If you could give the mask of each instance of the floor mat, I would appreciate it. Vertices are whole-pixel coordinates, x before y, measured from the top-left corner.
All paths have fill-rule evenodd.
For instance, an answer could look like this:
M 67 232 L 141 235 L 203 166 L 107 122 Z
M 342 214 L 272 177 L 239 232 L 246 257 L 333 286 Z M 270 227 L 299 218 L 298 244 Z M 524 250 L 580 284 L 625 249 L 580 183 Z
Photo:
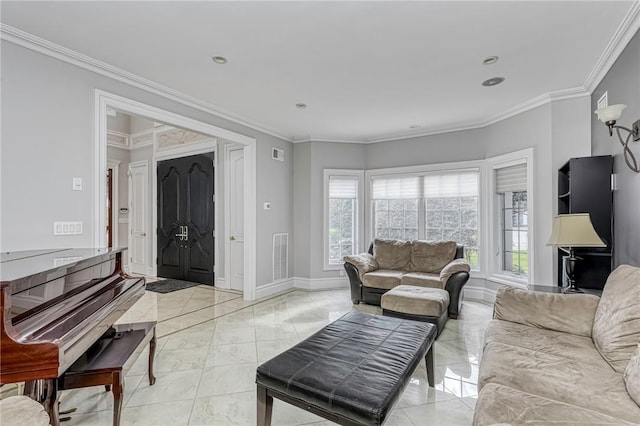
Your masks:
M 164 294 L 196 286 L 203 285 L 212 285 L 207 284 L 197 283 L 179 280 L 173 279 L 163 279 L 146 284 L 146 290 Z

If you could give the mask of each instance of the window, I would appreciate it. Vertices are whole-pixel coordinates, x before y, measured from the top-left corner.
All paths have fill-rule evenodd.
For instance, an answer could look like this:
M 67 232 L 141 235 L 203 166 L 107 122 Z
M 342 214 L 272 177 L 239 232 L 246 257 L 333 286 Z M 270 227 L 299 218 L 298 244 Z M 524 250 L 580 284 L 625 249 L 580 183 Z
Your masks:
M 374 237 L 408 240 L 414 240 L 419 238 L 418 202 L 420 195 L 420 178 L 416 176 L 397 178 L 374 179 L 372 187 L 372 197 L 374 201 Z
M 424 177 L 424 191 L 426 203 L 426 240 L 452 240 L 464 245 L 464 257 L 474 269 L 478 269 L 478 244 L 479 240 L 478 211 L 478 190 L 479 180 L 477 171 L 471 172 L 459 172 L 431 174 Z
M 361 197 L 361 178 L 362 172 L 346 170 L 325 170 L 325 269 L 336 269 L 341 267 L 343 256 L 359 253 L 358 241 L 359 231 L 358 227 L 360 222 L 358 208 Z
M 495 199 L 492 217 L 495 224 L 495 251 L 497 255 L 493 268 L 495 273 L 505 276 L 510 276 L 516 280 L 528 280 L 530 275 L 529 230 L 529 219 L 530 205 L 529 200 L 528 159 L 522 158 L 493 166 Z
M 500 194 L 500 199 L 502 214 L 502 230 L 501 228 L 503 253 L 502 260 L 502 269 L 516 275 L 521 275 L 526 276 L 528 273 L 528 240 L 527 217 L 527 191 L 517 191 L 515 192 L 505 192 Z
M 396 177 L 376 176 L 372 177 L 373 231 L 374 237 L 410 240 L 420 239 L 433 240 L 453 240 L 465 246 L 465 257 L 474 269 L 478 269 L 479 225 L 478 215 L 479 170 L 469 170 L 426 173 L 420 176 L 408 176 Z

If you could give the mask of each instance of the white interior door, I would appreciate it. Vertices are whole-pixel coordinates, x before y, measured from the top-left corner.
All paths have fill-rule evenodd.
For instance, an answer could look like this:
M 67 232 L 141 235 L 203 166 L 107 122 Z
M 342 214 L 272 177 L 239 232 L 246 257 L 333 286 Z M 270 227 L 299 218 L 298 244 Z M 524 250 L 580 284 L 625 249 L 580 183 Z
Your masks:
M 130 231 L 129 250 L 129 259 L 130 273 L 146 274 L 147 268 L 147 250 L 148 244 L 147 225 L 148 213 L 147 215 L 148 195 L 148 164 L 146 161 L 129 163 L 129 227 Z
M 243 291 L 244 287 L 244 153 L 242 148 L 232 149 L 227 151 L 227 163 L 228 193 L 227 201 L 229 207 L 227 221 L 229 225 L 228 229 L 229 249 L 227 250 L 228 266 L 226 273 L 229 280 L 229 287 L 234 290 Z

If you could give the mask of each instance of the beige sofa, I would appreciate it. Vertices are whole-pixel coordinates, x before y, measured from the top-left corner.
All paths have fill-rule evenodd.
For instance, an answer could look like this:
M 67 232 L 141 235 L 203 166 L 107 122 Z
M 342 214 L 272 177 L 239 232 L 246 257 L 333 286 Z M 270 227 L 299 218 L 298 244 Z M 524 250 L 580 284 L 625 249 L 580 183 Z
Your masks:
M 380 305 L 382 294 L 400 285 L 405 285 L 444 289 L 448 291 L 450 300 L 448 314 L 450 318 L 457 318 L 462 300 L 462 288 L 468 280 L 470 267 L 463 257 L 463 247 L 452 241 L 408 241 L 389 239 L 374 239 L 368 253 L 344 257 L 344 266 L 350 280 L 352 301 L 356 304 L 362 302 Z
M 640 424 L 640 268 L 624 265 L 611 272 L 601 297 L 584 294 L 555 294 L 503 288 L 498 291 L 494 309 L 494 317 L 486 331 L 484 351 L 479 370 L 478 386 L 481 390 L 478 397 L 473 424 L 479 426 L 501 423 L 515 425 L 533 424 L 612 425 Z

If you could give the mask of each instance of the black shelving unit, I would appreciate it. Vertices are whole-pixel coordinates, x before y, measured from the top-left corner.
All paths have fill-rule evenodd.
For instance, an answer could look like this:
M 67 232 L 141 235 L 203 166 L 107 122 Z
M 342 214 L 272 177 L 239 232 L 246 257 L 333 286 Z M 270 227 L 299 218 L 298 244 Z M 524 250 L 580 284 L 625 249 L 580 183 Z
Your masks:
M 613 194 L 611 184 L 611 176 L 613 172 L 613 156 L 595 156 L 591 157 L 572 158 L 558 170 L 558 214 L 581 213 L 589 213 L 595 230 L 608 246 L 603 248 L 588 248 L 576 249 L 576 255 L 582 259 L 576 267 L 576 280 L 578 288 L 593 289 L 602 289 L 613 266 L 614 231 L 613 226 Z M 561 286 L 563 281 L 563 265 L 562 258 L 568 254 L 565 249 L 558 249 L 558 285 Z

